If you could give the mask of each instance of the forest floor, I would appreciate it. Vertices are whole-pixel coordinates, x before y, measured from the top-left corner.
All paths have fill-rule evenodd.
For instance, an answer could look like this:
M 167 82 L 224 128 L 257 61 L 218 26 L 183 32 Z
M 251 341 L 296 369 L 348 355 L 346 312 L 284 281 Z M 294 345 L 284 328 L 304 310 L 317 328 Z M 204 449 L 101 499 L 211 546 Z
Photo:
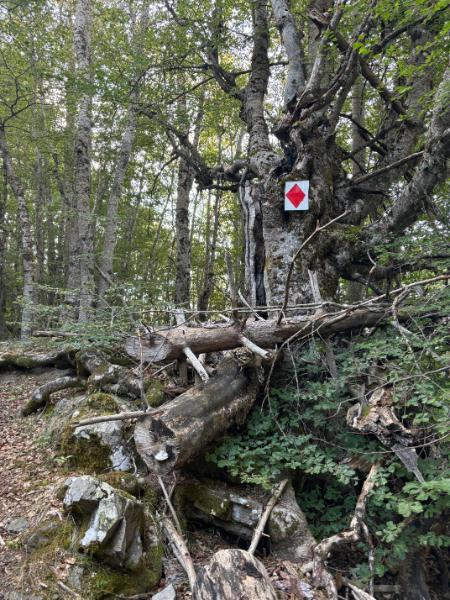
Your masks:
M 59 370 L 46 368 L 29 371 L 16 370 L 0 372 L 0 600 L 40 600 L 48 597 L 45 575 L 51 561 L 51 569 L 61 582 L 66 581 L 69 569 L 75 560 L 62 548 L 42 562 L 42 570 L 34 562 L 31 569 L 27 559 L 26 544 L 30 531 L 42 521 L 50 517 L 65 520 L 62 504 L 55 493 L 71 473 L 55 455 L 45 434 L 45 419 L 42 415 L 21 416 L 21 410 L 35 388 L 61 374 Z M 217 532 L 206 530 L 193 530 L 188 532 L 190 548 L 194 562 L 198 567 L 206 563 L 215 552 L 231 546 Z M 172 556 L 166 555 L 164 562 L 165 577 L 160 582 L 159 589 L 172 582 L 177 590 L 177 600 L 184 600 L 191 597 L 184 574 Z M 298 596 L 289 594 L 293 579 L 284 565 L 268 557 L 262 559 L 281 598 L 294 598 Z M 68 598 L 67 593 L 62 591 L 60 598 Z M 52 593 L 51 598 L 56 600 L 56 596 Z

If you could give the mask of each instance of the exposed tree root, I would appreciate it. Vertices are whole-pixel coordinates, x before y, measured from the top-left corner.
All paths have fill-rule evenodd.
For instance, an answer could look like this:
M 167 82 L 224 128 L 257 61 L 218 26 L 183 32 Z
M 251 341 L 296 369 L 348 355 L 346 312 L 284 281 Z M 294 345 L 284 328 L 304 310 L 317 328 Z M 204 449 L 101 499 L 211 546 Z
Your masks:
M 46 405 L 49 400 L 52 393 L 69 388 L 86 388 L 86 381 L 78 377 L 72 376 L 64 376 L 66 377 L 61 377 L 46 383 L 38 388 L 34 391 L 31 398 L 22 410 L 22 414 L 25 416 L 37 411 L 41 408 Z

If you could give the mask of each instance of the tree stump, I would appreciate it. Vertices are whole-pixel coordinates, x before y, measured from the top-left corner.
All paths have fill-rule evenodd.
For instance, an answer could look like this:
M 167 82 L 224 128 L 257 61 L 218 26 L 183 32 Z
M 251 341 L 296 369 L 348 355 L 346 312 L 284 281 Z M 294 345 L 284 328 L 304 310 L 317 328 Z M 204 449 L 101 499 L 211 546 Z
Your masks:
M 208 565 L 202 567 L 198 573 L 193 592 L 193 599 L 198 600 L 276 600 L 277 596 L 264 566 L 254 556 L 243 550 L 220 550 L 213 556 Z

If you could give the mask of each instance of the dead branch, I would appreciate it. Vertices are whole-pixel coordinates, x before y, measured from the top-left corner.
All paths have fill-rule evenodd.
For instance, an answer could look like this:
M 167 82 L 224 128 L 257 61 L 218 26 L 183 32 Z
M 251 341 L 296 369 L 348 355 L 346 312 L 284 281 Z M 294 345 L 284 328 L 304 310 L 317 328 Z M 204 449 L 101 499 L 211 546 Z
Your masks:
M 194 589 L 196 578 L 195 568 L 184 538 L 179 534 L 171 521 L 167 517 L 163 517 L 161 521 L 164 532 L 175 556 L 185 571 L 186 572 L 191 590 Z
M 120 420 L 132 419 L 136 419 L 142 417 L 151 415 L 155 415 L 161 414 L 162 411 L 159 409 L 155 409 L 151 410 L 145 410 L 125 412 L 109 415 L 103 415 L 90 418 L 79 421 L 72 422 L 73 427 L 79 427 L 99 423 Z
M 364 521 L 366 508 L 367 499 L 375 484 L 375 479 L 378 469 L 378 465 L 373 465 L 364 483 L 356 504 L 354 514 L 351 520 L 349 529 L 329 537 L 321 541 L 314 549 L 313 572 L 314 575 L 319 581 L 323 575 L 326 559 L 334 548 L 341 544 L 359 541 L 363 536 L 371 547 L 372 543 L 367 526 Z M 337 591 L 334 581 L 330 580 L 326 583 L 330 597 L 337 598 Z
M 31 398 L 27 403 L 22 410 L 22 415 L 27 416 L 43 407 L 49 400 L 52 393 L 69 388 L 86 388 L 86 381 L 78 377 L 68 376 L 61 377 L 46 383 L 36 389 L 33 393 Z
M 201 362 L 197 358 L 191 348 L 187 344 L 182 350 L 184 355 L 188 359 L 192 366 L 199 376 L 204 383 L 207 383 L 209 379 L 209 376 Z M 176 321 L 178 326 L 182 326 L 186 321 L 182 309 L 176 309 L 175 312 Z M 141 353 L 141 357 L 144 355 Z M 184 328 L 182 331 L 184 332 Z
M 269 501 L 264 511 L 256 528 L 250 545 L 248 551 L 250 554 L 254 554 L 267 522 L 273 509 L 283 492 L 288 482 L 288 479 L 285 479 L 280 482 Z

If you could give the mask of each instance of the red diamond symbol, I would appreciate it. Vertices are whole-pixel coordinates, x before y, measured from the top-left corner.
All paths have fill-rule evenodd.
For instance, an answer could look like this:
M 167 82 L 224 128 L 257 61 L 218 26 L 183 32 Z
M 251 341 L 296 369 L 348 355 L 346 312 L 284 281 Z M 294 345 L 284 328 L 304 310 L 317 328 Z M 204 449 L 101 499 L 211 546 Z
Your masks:
M 291 203 L 292 203 L 295 208 L 297 208 L 304 199 L 306 197 L 305 194 L 300 187 L 296 184 L 286 193 L 286 196 Z

